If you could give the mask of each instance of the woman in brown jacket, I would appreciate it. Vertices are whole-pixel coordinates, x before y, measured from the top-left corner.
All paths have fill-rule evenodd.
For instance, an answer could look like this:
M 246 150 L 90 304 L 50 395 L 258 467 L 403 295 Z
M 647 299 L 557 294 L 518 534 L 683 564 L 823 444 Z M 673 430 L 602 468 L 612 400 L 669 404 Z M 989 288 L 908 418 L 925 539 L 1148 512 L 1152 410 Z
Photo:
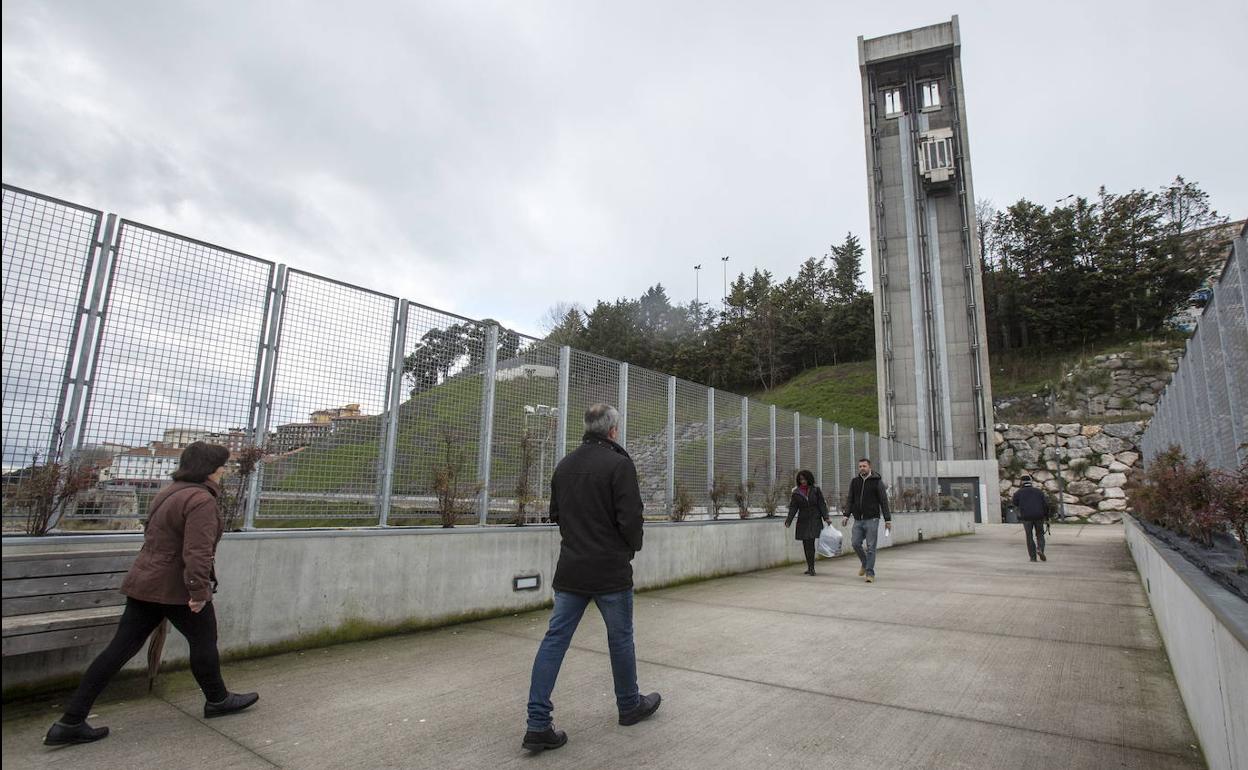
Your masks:
M 213 567 L 216 548 L 225 528 L 218 509 L 219 485 L 230 452 L 225 447 L 196 441 L 183 451 L 173 482 L 153 498 L 141 551 L 125 577 L 120 590 L 128 597 L 115 637 L 89 667 L 61 717 L 46 734 L 45 745 L 93 742 L 108 735 L 108 727 L 92 728 L 85 720 L 96 698 L 116 673 L 136 654 L 163 619 L 167 619 L 188 641 L 191 670 L 205 697 L 204 715 L 207 719 L 243 710 L 258 701 L 257 693 L 230 693 L 222 680 L 217 645 L 217 624 L 211 600 L 215 582 Z

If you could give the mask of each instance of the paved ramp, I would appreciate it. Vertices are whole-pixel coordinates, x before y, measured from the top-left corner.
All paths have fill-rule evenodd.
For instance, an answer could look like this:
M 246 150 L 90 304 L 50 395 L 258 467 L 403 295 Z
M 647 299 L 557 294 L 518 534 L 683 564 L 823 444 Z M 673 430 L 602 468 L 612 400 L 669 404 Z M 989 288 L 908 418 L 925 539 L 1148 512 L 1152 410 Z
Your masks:
M 789 567 L 642 594 L 637 599 L 637 647 L 642 688 L 662 691 L 665 704 L 651 720 L 627 729 L 616 724 L 603 626 L 592 608 L 581 626 L 555 692 L 556 724 L 571 736 L 565 748 L 532 758 L 520 749 L 529 670 L 548 613 L 532 613 L 417 634 L 238 663 L 226 668 L 226 682 L 236 689 L 258 689 L 263 698 L 251 713 L 206 722 L 198 717 L 203 702 L 187 672 L 163 676 L 157 698 L 141 694 L 134 683 L 121 683 L 97 705 L 94 723 L 110 725 L 114 734 L 98 744 L 52 750 L 38 744 L 61 699 L 5 708 L 2 758 L 7 768 L 274 767 L 297 768 L 985 768 L 1198 768 L 1204 765 L 1119 527 L 1054 527 L 1047 563 L 1028 563 L 1021 527 L 1008 525 L 978 534 L 886 550 L 880 554 L 876 584 L 862 583 L 854 557 L 821 562 L 814 578 Z

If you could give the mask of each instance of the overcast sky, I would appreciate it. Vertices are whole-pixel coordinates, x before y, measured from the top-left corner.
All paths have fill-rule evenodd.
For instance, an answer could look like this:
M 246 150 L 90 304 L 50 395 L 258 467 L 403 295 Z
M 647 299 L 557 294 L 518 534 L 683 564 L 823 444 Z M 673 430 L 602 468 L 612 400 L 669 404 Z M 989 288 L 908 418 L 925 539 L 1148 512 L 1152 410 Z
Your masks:
M 862 116 L 855 36 L 884 34 L 960 16 L 976 194 L 1002 205 L 1024 196 L 1046 205 L 1067 194 L 1161 186 L 1180 172 L 1211 193 L 1215 207 L 1237 219 L 1248 214 L 1248 161 L 1245 152 L 1248 4 L 1240 0 L 1081 2 L 937 4 L 904 0 L 886 3 L 776 2 L 393 2 L 5 2 L 3 6 L 3 181 L 473 317 L 493 317 L 529 333 L 551 303 L 635 295 L 660 281 L 679 302 L 694 298 L 694 264 L 703 263 L 702 299 L 720 297 L 722 255 L 733 272 L 762 267 L 784 277 L 851 231 L 868 241 Z

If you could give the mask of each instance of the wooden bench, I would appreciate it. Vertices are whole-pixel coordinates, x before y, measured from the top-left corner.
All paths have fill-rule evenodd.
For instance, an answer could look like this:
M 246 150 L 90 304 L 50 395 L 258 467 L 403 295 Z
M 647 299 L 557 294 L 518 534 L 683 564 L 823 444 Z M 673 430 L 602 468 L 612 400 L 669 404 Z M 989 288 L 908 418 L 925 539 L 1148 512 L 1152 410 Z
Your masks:
M 115 550 L 8 555 L 3 558 L 3 588 L 2 611 L 3 657 L 96 644 L 101 645 L 111 640 L 123 611 L 126 597 L 117 590 L 138 553 L 137 549 Z

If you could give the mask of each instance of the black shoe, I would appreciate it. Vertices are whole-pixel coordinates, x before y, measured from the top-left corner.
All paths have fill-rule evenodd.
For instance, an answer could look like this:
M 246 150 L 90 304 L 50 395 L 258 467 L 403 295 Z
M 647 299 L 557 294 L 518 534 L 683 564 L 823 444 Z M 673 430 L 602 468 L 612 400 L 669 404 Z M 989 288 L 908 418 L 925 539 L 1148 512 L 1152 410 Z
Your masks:
M 567 743 L 567 734 L 563 731 L 557 731 L 552 728 L 548 728 L 542 732 L 526 731 L 521 747 L 531 752 L 540 752 L 546 750 L 553 750 L 561 747 Z
M 1040 551 L 1038 554 L 1040 561 L 1047 561 L 1047 559 L 1043 551 Z
M 657 710 L 661 702 L 661 695 L 657 692 L 642 696 L 637 706 L 633 709 L 627 712 L 619 714 L 619 724 L 626 726 L 633 725 L 647 718 Z
M 258 693 L 231 693 L 224 699 L 218 703 L 206 702 L 203 711 L 205 719 L 223 716 L 244 710 L 258 701 Z
M 803 575 L 809 576 L 814 574 L 813 570 L 807 569 L 809 570 L 804 571 Z
M 57 720 L 49 730 L 43 741 L 44 745 L 54 746 L 85 743 L 96 741 L 106 737 L 109 733 L 109 727 L 93 728 L 84 721 L 74 725 L 67 725 Z
M 1030 559 L 1031 562 L 1036 562 L 1037 560 L 1037 558 L 1033 556 Z

